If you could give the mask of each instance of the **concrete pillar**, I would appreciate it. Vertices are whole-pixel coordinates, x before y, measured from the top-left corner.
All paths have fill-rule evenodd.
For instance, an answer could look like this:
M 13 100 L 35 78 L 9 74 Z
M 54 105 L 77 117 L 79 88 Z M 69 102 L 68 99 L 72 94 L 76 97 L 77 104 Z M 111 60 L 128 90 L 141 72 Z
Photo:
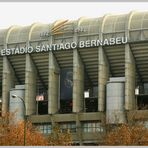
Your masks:
M 133 55 L 129 46 L 129 44 L 125 45 L 125 109 L 127 110 L 131 110 L 135 108 L 135 81 L 136 77 L 135 62 Z
M 77 49 L 74 49 L 73 52 L 73 112 L 79 112 L 84 110 L 84 100 L 83 102 L 84 96 L 84 66 L 82 62 L 79 54 Z
M 37 83 L 36 85 L 37 74 L 36 69 L 30 55 L 28 54 L 26 54 L 26 62 L 25 77 L 25 99 L 26 111 L 26 115 L 28 115 L 35 114 L 36 112 L 36 87 Z
M 98 58 L 99 56 L 98 69 L 98 111 L 105 111 L 105 95 L 106 91 L 105 93 L 106 84 L 108 80 L 109 76 L 109 65 L 105 54 L 102 47 L 99 47 L 99 54 Z
M 13 69 L 10 64 L 7 57 L 3 57 L 3 75 L 2 90 L 2 115 L 3 115 L 7 112 L 9 111 L 9 93 L 10 89 L 14 87 L 14 80 L 15 78 Z
M 81 117 L 79 117 L 80 115 L 78 112 L 76 115 L 76 122 L 77 132 L 77 136 L 79 140 L 79 144 L 82 145 L 83 145 L 83 144 L 82 140 L 83 142 L 82 137 L 82 131 L 83 133 L 82 129 L 83 131 L 81 123 L 79 118 Z
M 48 80 L 49 78 L 48 83 L 48 112 L 49 114 L 53 114 L 57 112 L 58 112 L 59 104 L 59 75 L 60 69 L 56 60 L 52 52 L 49 52 L 49 73 Z

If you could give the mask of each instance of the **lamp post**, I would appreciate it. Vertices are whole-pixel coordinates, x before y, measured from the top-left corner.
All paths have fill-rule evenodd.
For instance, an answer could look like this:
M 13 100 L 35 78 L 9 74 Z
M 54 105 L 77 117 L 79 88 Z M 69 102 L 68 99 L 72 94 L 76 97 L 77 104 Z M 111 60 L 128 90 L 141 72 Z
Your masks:
M 25 102 L 23 98 L 14 94 L 12 94 L 12 98 L 17 98 L 21 99 L 22 103 L 23 101 L 24 111 L 24 147 L 26 144 L 26 107 Z

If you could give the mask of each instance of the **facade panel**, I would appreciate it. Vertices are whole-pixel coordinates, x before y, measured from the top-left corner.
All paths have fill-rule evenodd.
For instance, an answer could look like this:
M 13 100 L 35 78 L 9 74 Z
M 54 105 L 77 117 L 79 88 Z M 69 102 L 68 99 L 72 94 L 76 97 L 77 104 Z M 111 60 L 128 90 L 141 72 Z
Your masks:
M 123 116 L 127 122 L 133 111 L 138 112 L 137 119 L 139 114 L 144 113 L 144 119 L 147 120 L 147 110 L 148 103 L 146 99 L 148 96 L 147 92 L 148 74 L 147 60 L 148 58 L 148 12 L 132 12 L 128 14 L 118 15 L 108 15 L 98 18 L 82 18 L 73 21 L 69 20 L 58 20 L 51 24 L 44 24 L 36 23 L 25 27 L 13 26 L 8 29 L 0 30 L 0 98 L 2 98 L 2 113 L 9 111 L 10 91 L 16 85 L 25 85 L 25 94 L 24 98 L 28 119 L 38 126 L 41 132 L 45 134 L 50 133 L 53 126 L 57 123 L 64 129 L 69 128 L 72 132 L 74 142 L 81 145 L 85 143 L 97 143 L 99 138 L 101 139 L 105 131 L 106 117 L 110 107 L 119 110 L 118 116 Z M 124 86 L 111 86 L 109 90 L 106 89 L 107 83 L 111 77 L 118 79 L 125 76 Z M 42 94 L 45 98 L 39 102 L 36 101 L 37 96 Z M 66 107 L 67 111 L 61 111 L 65 106 L 62 101 L 70 101 Z M 143 88 L 138 95 L 135 95 L 135 88 Z M 89 92 L 89 96 L 85 99 L 84 92 Z

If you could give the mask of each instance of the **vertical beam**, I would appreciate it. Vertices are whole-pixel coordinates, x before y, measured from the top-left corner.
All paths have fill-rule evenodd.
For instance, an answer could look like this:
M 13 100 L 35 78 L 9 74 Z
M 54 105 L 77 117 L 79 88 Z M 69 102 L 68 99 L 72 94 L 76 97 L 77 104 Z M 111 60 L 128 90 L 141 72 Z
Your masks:
M 49 52 L 49 73 L 48 80 L 49 78 L 48 85 L 48 112 L 49 114 L 53 114 L 57 112 L 58 112 L 58 106 L 59 102 L 58 104 L 59 98 L 59 73 L 60 69 L 56 60 L 52 52 Z
M 130 48 L 130 46 L 131 45 L 127 44 L 125 46 L 125 108 L 126 110 L 130 110 L 134 109 L 136 103 L 135 94 L 135 89 L 136 73 L 136 68 L 135 61 L 134 57 Z M 125 26 L 126 30 L 125 31 L 125 36 L 127 37 L 128 43 L 130 40 L 130 31 L 129 33 L 132 18 L 133 16 L 133 15 L 137 12 L 133 11 L 131 12 L 130 12 L 127 18 L 127 20 Z M 139 74 L 138 75 L 139 77 Z
M 105 54 L 102 47 L 99 47 L 99 56 L 98 71 L 98 111 L 104 111 L 105 109 L 105 95 L 106 91 L 105 90 L 107 81 L 109 77 L 109 65 Z
M 2 113 L 3 115 L 7 112 L 9 111 L 9 93 L 10 89 L 14 87 L 14 79 L 15 77 L 13 69 L 10 64 L 7 57 L 5 55 L 3 58 L 3 75 L 2 90 Z
M 73 112 L 78 112 L 83 111 L 84 101 L 83 102 L 84 96 L 84 66 L 82 62 L 79 54 L 77 49 L 74 49 L 73 52 Z
M 9 93 L 10 89 L 14 87 L 15 74 L 12 66 L 11 65 L 11 64 L 6 56 L 4 56 L 3 59 L 3 74 L 2 79 L 3 77 L 2 82 L 2 115 L 3 115 L 7 112 L 9 111 L 9 97 L 10 99 Z M 15 27 L 10 27 L 6 33 L 4 39 L 4 48 L 7 49 L 7 45 L 9 37 L 9 36 L 11 32 Z
M 25 77 L 25 97 L 26 111 L 26 115 L 30 115 L 35 113 L 36 111 L 36 99 L 35 101 L 36 95 L 36 79 L 37 73 L 34 65 L 29 54 L 26 54 L 26 62 Z
M 102 46 L 101 45 L 98 49 L 98 55 L 99 53 L 98 58 L 99 58 L 98 61 L 98 111 L 105 111 L 105 98 L 106 100 L 105 96 L 106 90 L 105 92 L 106 88 L 106 84 L 109 76 L 109 67 L 108 60 L 106 56 Z M 110 14 L 106 15 L 102 18 L 101 24 L 100 24 L 101 26 L 99 30 L 99 39 L 102 40 L 103 40 L 103 36 L 104 26 L 105 22 L 109 15 Z
M 82 145 L 83 145 L 82 134 L 82 126 L 80 120 L 80 116 L 79 118 L 80 114 L 78 112 L 76 115 L 76 122 L 77 132 L 77 136 L 79 140 L 79 144 Z
M 127 110 L 131 110 L 135 108 L 135 84 L 136 76 L 135 72 L 136 74 L 135 61 L 133 55 L 129 46 L 129 44 L 126 44 L 125 47 L 125 109 Z

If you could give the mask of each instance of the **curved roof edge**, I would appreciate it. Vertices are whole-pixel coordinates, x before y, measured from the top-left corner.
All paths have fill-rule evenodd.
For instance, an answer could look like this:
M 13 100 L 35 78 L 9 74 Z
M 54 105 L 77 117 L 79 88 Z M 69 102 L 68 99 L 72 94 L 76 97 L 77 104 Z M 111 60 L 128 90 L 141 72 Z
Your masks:
M 131 25 L 133 16 L 138 15 L 136 14 L 140 14 L 143 15 L 144 13 L 148 14 L 148 11 L 140 11 L 142 12 L 134 11 L 130 11 L 132 12 L 125 14 L 123 14 L 121 15 L 125 15 L 127 17 L 125 23 L 124 21 L 125 25 L 125 33 L 129 39 L 129 32 Z M 3 38 L 4 44 L 7 44 L 9 40 L 10 35 L 13 33 L 13 30 L 18 28 L 19 29 L 21 28 L 23 31 L 23 27 L 19 26 L 13 26 L 9 27 L 5 34 Z M 119 18 L 121 14 L 118 15 L 112 14 L 108 14 L 103 16 L 101 22 L 101 27 L 99 29 L 100 34 L 101 34 L 104 32 L 104 26 L 108 18 L 112 17 L 113 16 L 119 16 Z M 56 26 L 56 28 L 60 27 L 60 25 L 64 24 L 69 23 L 69 20 L 58 20 L 50 24 L 46 24 L 47 25 L 49 25 L 49 31 L 51 29 Z M 41 23 L 32 23 L 34 24 L 30 25 L 28 32 L 29 32 L 28 35 L 28 41 L 32 40 L 31 39 L 31 36 L 33 31 L 37 26 L 41 26 L 43 25 L 43 28 L 45 24 L 43 24 Z M 81 17 L 77 20 L 73 20 L 76 22 L 76 26 L 80 27 L 79 26 L 83 21 L 87 19 L 92 19 L 90 18 L 85 17 Z M 141 23 L 143 20 L 144 19 L 141 19 Z M 101 38 L 103 37 L 100 35 L 100 39 Z M 3 29 L 1 30 L 5 30 L 7 29 Z M 99 17 L 97 18 L 101 18 L 101 17 Z M 52 27 L 50 28 L 50 25 Z

